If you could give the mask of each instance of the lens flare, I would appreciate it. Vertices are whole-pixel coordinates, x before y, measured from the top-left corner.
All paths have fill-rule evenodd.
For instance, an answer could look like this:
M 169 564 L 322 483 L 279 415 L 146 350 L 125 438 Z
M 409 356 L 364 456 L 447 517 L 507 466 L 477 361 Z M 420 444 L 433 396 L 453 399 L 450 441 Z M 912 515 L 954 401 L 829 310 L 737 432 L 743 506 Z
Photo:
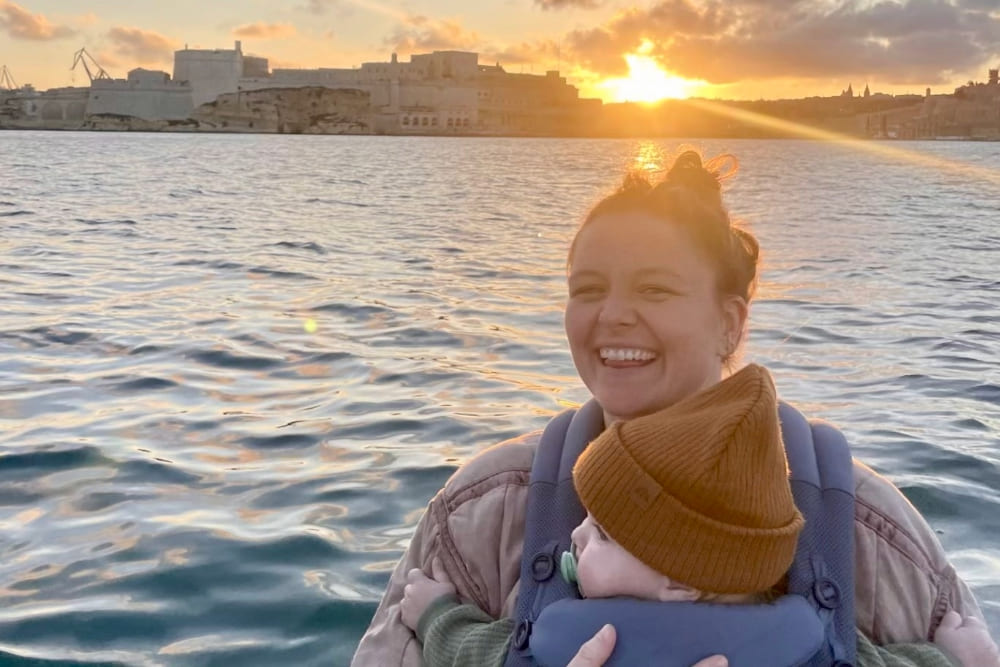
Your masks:
M 658 61 L 651 54 L 654 45 L 646 39 L 634 53 L 628 53 L 623 56 L 629 68 L 629 76 L 622 78 L 614 78 L 603 81 L 597 86 L 614 102 L 641 102 L 650 103 L 669 98 L 678 99 L 686 99 L 696 90 L 705 85 L 705 81 L 684 79 L 663 69 Z

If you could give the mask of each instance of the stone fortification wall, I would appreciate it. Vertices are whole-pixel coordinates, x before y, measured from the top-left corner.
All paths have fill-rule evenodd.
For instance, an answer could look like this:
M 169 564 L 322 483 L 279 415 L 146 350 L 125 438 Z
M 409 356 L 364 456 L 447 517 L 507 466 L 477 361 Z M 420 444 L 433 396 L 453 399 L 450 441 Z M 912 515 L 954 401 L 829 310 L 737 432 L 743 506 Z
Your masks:
M 187 81 L 192 89 L 193 102 L 195 106 L 214 100 L 220 94 L 238 90 L 239 77 L 243 76 L 243 57 L 240 49 L 228 50 L 195 50 L 184 49 L 175 52 L 173 78 L 177 82 Z
M 473 85 L 444 85 L 433 83 L 426 84 L 407 84 L 399 86 L 399 106 L 403 108 L 422 108 L 439 110 L 443 113 L 459 109 L 473 112 L 478 106 L 478 91 Z
M 213 102 L 200 106 L 192 116 L 202 130 L 210 129 L 218 131 L 335 134 L 371 134 L 374 129 L 374 117 L 369 94 L 364 91 L 349 89 L 332 90 L 320 87 L 276 88 L 225 94 Z
M 134 117 L 149 120 L 161 119 L 168 120 L 177 120 L 189 117 L 193 110 L 192 94 L 190 87 L 169 83 L 155 85 L 145 84 L 149 87 L 138 87 L 130 81 L 98 81 L 94 80 L 87 106 L 87 115 L 112 114 Z

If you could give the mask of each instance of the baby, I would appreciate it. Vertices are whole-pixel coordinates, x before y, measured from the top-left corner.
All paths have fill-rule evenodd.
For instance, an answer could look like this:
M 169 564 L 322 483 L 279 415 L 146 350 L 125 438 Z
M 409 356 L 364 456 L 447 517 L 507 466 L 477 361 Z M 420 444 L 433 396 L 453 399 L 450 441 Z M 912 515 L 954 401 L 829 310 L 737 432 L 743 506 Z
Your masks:
M 572 532 L 572 553 L 563 554 L 562 573 L 586 598 L 627 597 L 663 601 L 708 601 L 737 604 L 769 601 L 781 592 L 782 581 L 793 560 L 803 518 L 794 504 L 780 432 L 774 387 L 767 370 L 751 364 L 716 386 L 652 415 L 611 425 L 581 453 L 573 471 L 574 485 L 588 515 Z M 415 568 L 409 572 L 401 606 L 402 620 L 421 640 L 427 667 L 462 665 L 504 665 L 514 622 L 508 618 L 495 620 L 473 605 L 460 604 L 438 558 L 431 563 L 432 578 Z M 1000 667 L 1000 655 L 983 622 L 951 612 L 945 616 L 932 642 L 879 646 L 857 632 L 857 666 Z M 621 500 L 645 480 L 652 485 L 651 501 L 640 519 Z M 731 548 L 717 549 L 721 539 Z

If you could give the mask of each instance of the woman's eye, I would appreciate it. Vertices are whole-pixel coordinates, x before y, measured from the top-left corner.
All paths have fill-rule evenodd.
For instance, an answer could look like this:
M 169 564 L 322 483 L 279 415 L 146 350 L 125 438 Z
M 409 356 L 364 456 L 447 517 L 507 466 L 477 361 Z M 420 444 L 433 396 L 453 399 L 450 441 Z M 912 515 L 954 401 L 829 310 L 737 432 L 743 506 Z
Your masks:
M 653 296 L 664 296 L 676 294 L 677 292 L 668 287 L 660 285 L 647 285 L 640 288 L 640 293 Z
M 570 296 L 593 296 L 601 294 L 603 292 L 603 288 L 597 285 L 586 285 L 572 288 L 570 292 Z

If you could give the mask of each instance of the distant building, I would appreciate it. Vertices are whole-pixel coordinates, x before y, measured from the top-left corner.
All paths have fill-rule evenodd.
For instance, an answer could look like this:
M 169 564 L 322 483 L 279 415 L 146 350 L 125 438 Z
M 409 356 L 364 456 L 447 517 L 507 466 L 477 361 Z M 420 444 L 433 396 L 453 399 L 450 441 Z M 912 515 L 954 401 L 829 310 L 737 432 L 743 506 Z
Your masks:
M 267 77 L 246 77 L 239 81 L 241 92 L 268 88 L 316 86 L 360 90 L 369 94 L 372 107 L 376 114 L 375 128 L 377 132 L 415 134 L 523 133 L 532 134 L 567 133 L 586 111 L 600 105 L 599 99 L 582 105 L 577 90 L 555 71 L 543 75 L 509 74 L 499 66 L 479 66 L 477 53 L 460 51 L 436 51 L 411 56 L 409 62 L 400 62 L 394 53 L 388 62 L 367 62 L 356 68 L 276 69 Z
M 63 87 L 45 90 L 36 101 L 38 111 L 37 116 L 41 121 L 53 123 L 58 126 L 62 123 L 70 123 L 82 121 L 85 117 L 90 88 L 84 87 Z
M 593 131 L 602 106 L 601 100 L 580 100 L 578 90 L 555 70 L 541 75 L 507 73 L 500 64 L 480 66 L 478 53 L 450 50 L 412 55 L 408 62 L 401 62 L 394 53 L 388 62 L 367 62 L 356 68 L 269 69 L 267 58 L 243 55 L 241 41 L 235 41 L 233 49 L 181 49 L 174 53 L 173 77 L 161 70 L 132 69 L 126 79 L 93 79 L 89 88 L 57 89 L 14 101 L 11 93 L 0 99 L 0 117 L 60 127 L 86 126 L 108 129 L 134 127 L 189 127 L 202 121 L 225 131 L 362 132 L 389 134 L 478 134 L 577 135 Z
M 39 114 L 41 93 L 28 83 L 18 88 L 6 89 L 0 89 L 0 121 L 14 119 L 36 118 Z
M 579 99 L 578 90 L 556 71 L 548 71 L 544 76 L 528 74 L 508 74 L 498 67 L 482 67 L 478 80 L 480 127 L 488 132 L 499 133 L 533 133 L 560 134 L 586 123 L 588 119 L 602 105 L 598 99 L 587 102 Z
M 246 77 L 267 77 L 268 61 L 264 58 L 242 55 L 241 41 L 237 40 L 233 49 L 183 49 L 175 52 L 173 78 L 177 82 L 188 82 L 191 87 L 193 105 L 197 106 L 214 100 L 221 94 L 236 92 L 239 88 L 240 79 Z
M 391 132 L 403 127 L 418 131 L 423 127 L 429 132 L 457 126 L 476 127 L 477 90 L 475 84 L 478 61 L 478 54 L 453 51 L 440 51 L 429 54 L 411 56 L 410 62 L 399 62 L 394 53 L 389 62 L 369 62 L 355 68 L 275 69 L 269 77 L 245 78 L 240 81 L 239 90 L 256 90 L 265 88 L 318 86 L 334 89 L 354 89 L 369 93 L 371 106 L 377 112 L 376 131 Z
M 129 116 L 150 120 L 177 120 L 189 117 L 194 108 L 191 86 L 186 82 L 173 81 L 166 72 L 137 68 L 130 71 L 127 79 L 96 79 L 92 82 L 86 111 L 87 115 L 106 114 Z
M 867 136 L 875 138 L 924 139 L 933 138 L 964 139 L 1000 139 L 1000 83 L 997 79 L 997 70 L 990 69 L 987 83 L 970 82 L 958 88 L 950 95 L 933 95 L 928 87 L 924 96 L 911 106 L 875 110 L 862 115 Z
M 996 102 L 1000 102 L 1000 69 L 988 69 L 988 79 L 986 83 L 979 83 L 971 81 L 955 90 L 955 96 L 964 99 L 980 101 L 988 103 Z

